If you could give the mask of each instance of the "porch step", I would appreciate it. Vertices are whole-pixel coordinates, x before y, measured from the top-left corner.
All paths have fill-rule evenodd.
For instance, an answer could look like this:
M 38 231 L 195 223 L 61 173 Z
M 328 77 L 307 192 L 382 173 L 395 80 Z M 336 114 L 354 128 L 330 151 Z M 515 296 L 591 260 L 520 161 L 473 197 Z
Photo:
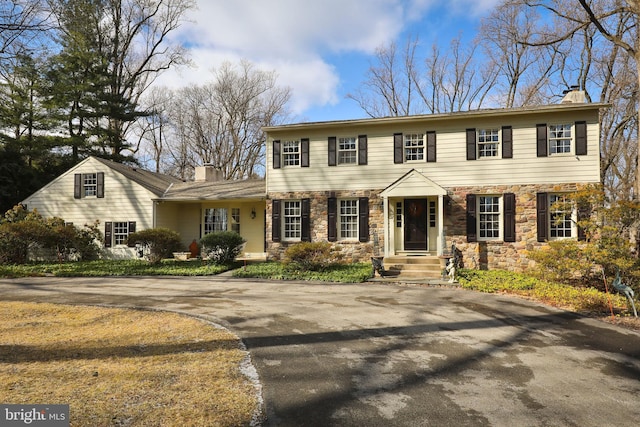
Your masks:
M 442 278 L 442 270 L 440 260 L 437 256 L 426 256 L 392 256 L 384 258 L 384 264 L 385 270 L 389 271 L 391 276 L 395 276 L 399 278 L 409 278 L 413 279 L 420 278 Z

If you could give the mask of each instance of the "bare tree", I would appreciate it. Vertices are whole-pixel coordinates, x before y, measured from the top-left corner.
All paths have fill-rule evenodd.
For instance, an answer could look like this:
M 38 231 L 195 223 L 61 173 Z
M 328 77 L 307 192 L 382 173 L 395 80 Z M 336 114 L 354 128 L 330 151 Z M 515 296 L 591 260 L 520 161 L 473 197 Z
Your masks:
M 426 58 L 426 77 L 418 83 L 418 87 L 422 100 L 432 113 L 439 113 L 477 109 L 482 107 L 496 79 L 496 65 L 491 61 L 478 62 L 476 58 L 478 44 L 475 40 L 468 44 L 463 44 L 459 37 L 452 40 L 447 51 L 443 54 L 437 46 L 433 47 L 431 56 Z
M 495 67 L 479 66 L 476 56 L 478 46 L 475 41 L 467 45 L 463 44 L 459 38 L 452 41 L 450 46 L 444 54 L 438 46 L 432 46 L 431 54 L 422 61 L 416 59 L 420 45 L 417 38 L 411 38 L 400 52 L 395 43 L 378 48 L 376 52 L 376 63 L 371 65 L 368 71 L 368 78 L 358 90 L 346 96 L 352 99 L 371 117 L 395 116 L 404 116 L 413 114 L 436 113 L 475 109 L 483 105 L 495 79 Z
M 528 7 L 521 2 L 505 2 L 496 6 L 494 10 L 486 17 L 482 19 L 479 34 L 480 43 L 483 48 L 487 61 L 491 60 L 493 65 L 497 68 L 496 84 L 492 89 L 492 103 L 507 108 L 545 103 L 549 102 L 552 95 L 548 89 L 549 82 L 558 70 L 558 62 L 559 52 L 554 48 L 547 46 L 532 46 L 525 43 L 535 37 L 536 24 L 540 18 L 534 9 Z
M 166 154 L 167 138 L 171 136 L 171 124 L 169 116 L 169 111 L 173 93 L 169 88 L 161 86 L 152 86 L 144 98 L 143 101 L 147 113 L 137 121 L 132 133 L 137 136 L 137 145 L 135 151 L 138 155 L 138 160 L 145 164 L 149 163 L 140 157 L 150 157 L 150 161 L 157 172 L 161 172 L 161 167 Z
M 421 105 L 414 105 L 421 100 L 413 97 L 418 73 L 415 60 L 416 50 L 419 44 L 417 38 L 409 38 L 403 50 L 399 52 L 396 44 L 392 42 L 387 46 L 382 46 L 376 49 L 375 56 L 376 63 L 371 65 L 368 71 L 368 78 L 357 91 L 347 94 L 347 98 L 356 101 L 369 117 L 402 116 L 423 112 L 425 107 Z
M 214 81 L 200 86 L 194 85 L 178 90 L 175 95 L 175 101 L 172 107 L 171 119 L 174 129 L 174 143 L 172 147 L 174 158 L 181 164 L 193 161 L 189 166 L 193 168 L 197 164 L 209 164 L 223 171 L 223 179 L 238 179 L 255 177 L 264 174 L 264 136 L 261 127 L 281 123 L 287 112 L 285 107 L 290 98 L 290 89 L 277 86 L 275 73 L 255 69 L 253 65 L 247 61 L 243 61 L 235 66 L 227 62 L 214 72 Z
M 44 31 L 49 28 L 47 21 L 47 15 L 43 13 L 42 7 L 42 2 L 37 0 L 20 0 L 16 1 L 0 0 L 0 61 L 6 60 L 25 53 L 32 45 L 35 40 L 44 35 Z
M 613 175 L 604 178 L 614 188 L 634 188 L 631 197 L 640 198 L 640 166 L 639 162 L 640 142 L 638 135 L 638 125 L 640 114 L 637 104 L 637 93 L 640 86 L 640 59 L 638 23 L 640 16 L 640 3 L 636 0 L 601 0 L 595 1 L 579 0 L 579 8 L 558 0 L 524 0 L 529 7 L 540 9 L 554 18 L 556 25 L 547 27 L 539 33 L 537 40 L 532 40 L 531 45 L 557 45 L 590 33 L 594 35 L 585 39 L 586 44 L 598 42 L 614 55 L 603 61 L 604 71 L 609 75 L 601 82 L 603 88 L 600 100 L 614 104 L 611 112 L 617 119 L 612 118 L 610 123 L 604 120 L 603 129 L 612 133 L 604 135 L 604 147 L 614 149 L 604 156 L 603 165 L 606 171 L 612 171 Z M 629 142 L 636 140 L 634 144 L 627 144 L 624 152 L 618 150 L 621 145 L 617 138 L 622 138 Z M 593 57 L 585 58 L 583 80 L 589 72 L 586 67 L 592 63 Z M 626 88 L 622 93 L 615 86 L 620 75 L 626 76 L 620 80 Z M 633 85 L 629 88 L 628 72 L 634 77 Z M 629 100 L 624 106 L 619 105 L 619 97 L 623 93 L 622 100 Z M 636 118 L 632 119 L 627 114 L 632 106 Z M 624 179 L 634 181 L 633 185 L 623 184 Z M 628 60 L 621 60 L 620 52 L 626 54 Z M 629 174 L 629 165 L 633 165 L 635 173 Z M 595 39 L 595 34 L 600 35 L 599 39 Z

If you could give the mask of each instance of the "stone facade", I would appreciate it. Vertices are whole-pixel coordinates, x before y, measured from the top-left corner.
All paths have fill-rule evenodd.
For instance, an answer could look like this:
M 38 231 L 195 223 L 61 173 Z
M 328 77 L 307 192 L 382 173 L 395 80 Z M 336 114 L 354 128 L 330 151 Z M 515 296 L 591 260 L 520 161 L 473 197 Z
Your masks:
M 444 219 L 446 248 L 450 248 L 454 243 L 462 253 L 464 266 L 469 268 L 490 269 L 501 269 L 522 272 L 533 264 L 527 257 L 528 251 L 541 247 L 546 244 L 537 241 L 537 221 L 536 194 L 540 192 L 557 193 L 577 191 L 579 184 L 563 184 L 561 185 L 526 185 L 462 187 L 448 188 L 448 198 Z M 272 234 L 272 199 L 291 200 L 310 198 L 311 241 L 327 241 L 327 201 L 328 197 L 345 198 L 369 197 L 369 240 L 365 243 L 354 241 L 339 241 L 334 243 L 340 248 L 346 262 L 368 261 L 370 256 L 384 255 L 384 224 L 383 201 L 380 196 L 381 190 L 367 191 L 270 193 L 266 208 L 267 212 L 266 234 L 267 238 L 267 251 L 270 259 L 281 259 L 287 247 L 296 242 L 273 242 L 271 238 Z M 513 192 L 516 196 L 516 242 L 490 241 L 468 242 L 466 234 L 466 194 L 500 195 Z
M 340 240 L 334 243 L 340 250 L 345 261 L 352 262 L 367 261 L 371 256 L 382 255 L 384 243 L 382 201 L 379 190 L 369 190 L 365 191 L 306 192 L 276 193 L 269 194 L 266 206 L 266 218 L 267 254 L 270 259 L 280 260 L 288 247 L 297 242 L 272 242 L 272 200 L 276 199 L 287 200 L 297 200 L 305 198 L 310 198 L 311 241 L 328 241 L 328 214 L 327 201 L 329 197 L 335 197 L 339 199 L 365 197 L 369 198 L 369 236 L 368 241 L 364 243 L 350 240 Z
M 579 184 L 562 184 L 560 185 L 521 185 L 484 187 L 458 187 L 449 189 L 451 202 L 451 214 L 445 221 L 445 232 L 447 247 L 455 243 L 457 248 L 462 251 L 464 266 L 469 268 L 490 269 L 499 269 L 522 272 L 533 265 L 527 256 L 528 251 L 539 248 L 546 244 L 537 241 L 537 221 L 536 194 L 540 192 L 554 193 L 573 192 L 579 188 Z M 490 241 L 468 242 L 466 234 L 466 194 L 494 194 L 499 195 L 513 192 L 516 196 L 516 242 Z

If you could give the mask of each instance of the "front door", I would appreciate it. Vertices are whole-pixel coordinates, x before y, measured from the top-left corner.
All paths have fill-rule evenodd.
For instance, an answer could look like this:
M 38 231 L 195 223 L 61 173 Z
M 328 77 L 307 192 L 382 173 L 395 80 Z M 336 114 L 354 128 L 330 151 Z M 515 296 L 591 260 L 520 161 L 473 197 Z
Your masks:
M 404 203 L 405 213 L 404 236 L 404 250 L 414 250 L 425 251 L 428 249 L 427 242 L 427 199 L 405 199 Z

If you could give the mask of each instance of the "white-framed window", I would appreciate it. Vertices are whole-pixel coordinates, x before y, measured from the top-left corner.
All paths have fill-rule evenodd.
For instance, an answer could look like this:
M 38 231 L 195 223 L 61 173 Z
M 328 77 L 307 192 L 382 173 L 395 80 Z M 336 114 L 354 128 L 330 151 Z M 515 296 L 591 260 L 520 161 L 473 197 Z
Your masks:
M 227 231 L 227 208 L 205 208 L 204 211 L 204 229 L 203 231 L 205 235 L 212 232 L 221 231 Z
M 282 146 L 283 166 L 300 166 L 300 140 L 294 141 L 284 141 Z
M 283 225 L 283 239 L 288 240 L 299 241 L 301 238 L 302 223 L 301 212 L 301 200 L 288 200 L 283 202 L 283 213 L 282 217 Z
M 117 222 L 113 222 L 113 245 L 124 245 L 127 243 L 127 239 L 129 234 L 129 222 L 125 221 L 121 221 Z
M 240 234 L 240 209 L 238 208 L 232 208 L 231 211 L 231 231 L 233 231 L 239 234 Z
M 82 174 L 83 188 L 83 197 L 93 197 L 97 196 L 97 173 L 88 173 Z
M 357 139 L 354 137 L 339 137 L 338 140 L 338 164 L 357 164 Z
M 549 154 L 556 154 L 571 153 L 572 139 L 572 124 L 568 123 L 563 124 L 555 124 L 549 125 L 548 132 L 549 130 Z
M 549 237 L 553 239 L 570 238 L 577 235 L 576 224 L 574 217 L 576 213 L 566 195 L 560 194 L 549 194 L 548 203 L 549 201 Z
M 478 196 L 478 213 L 477 217 L 478 223 L 478 240 L 497 240 L 501 238 L 502 210 L 501 205 L 502 205 L 500 196 L 488 195 Z
M 358 239 L 358 199 L 344 199 L 339 201 L 339 213 L 338 217 L 339 225 L 339 239 L 349 240 Z
M 497 157 L 499 153 L 500 134 L 499 129 L 479 129 L 477 132 L 477 139 L 478 155 L 480 158 L 485 157 Z
M 404 145 L 405 161 L 423 160 L 424 158 L 425 147 L 424 134 L 404 134 Z

